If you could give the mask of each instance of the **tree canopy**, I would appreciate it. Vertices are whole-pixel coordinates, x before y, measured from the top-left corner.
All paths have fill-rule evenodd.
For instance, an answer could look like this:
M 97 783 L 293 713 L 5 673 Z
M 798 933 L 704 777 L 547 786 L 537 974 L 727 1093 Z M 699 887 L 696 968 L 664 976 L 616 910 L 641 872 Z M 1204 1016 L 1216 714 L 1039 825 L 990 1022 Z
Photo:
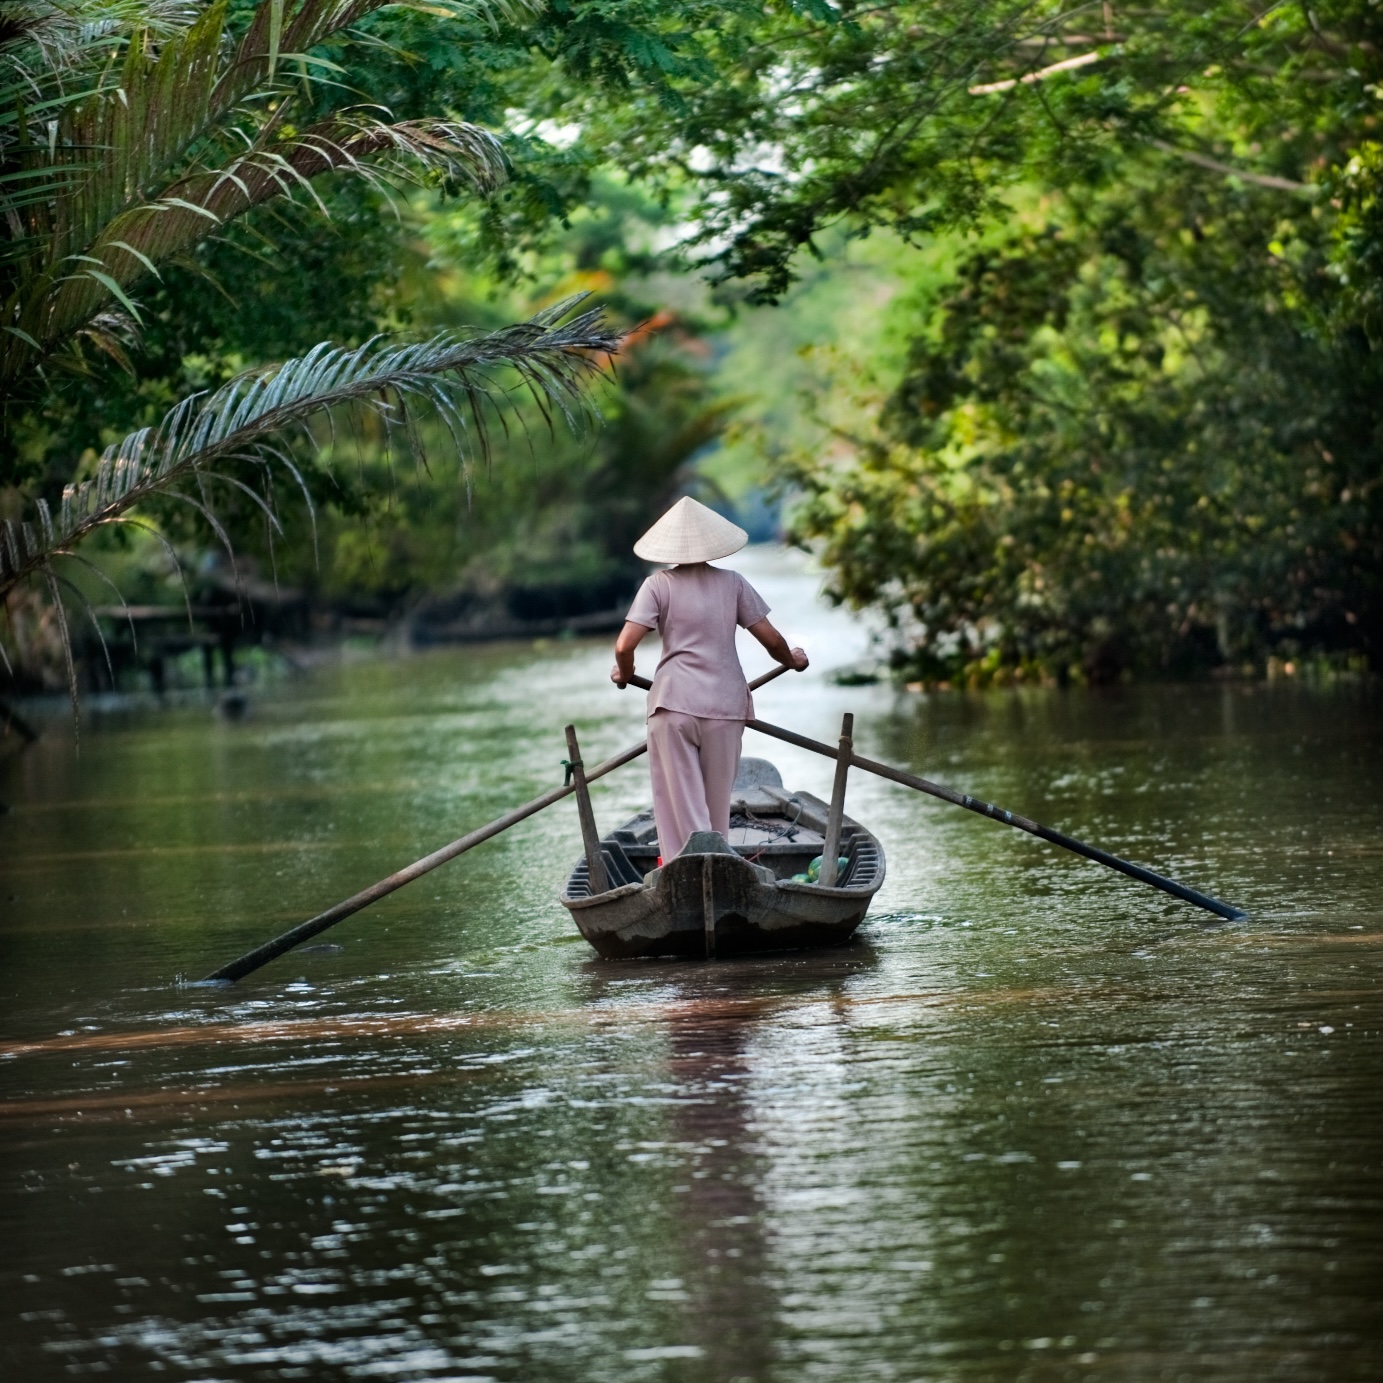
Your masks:
M 1383 629 L 1381 594 L 1383 395 L 1379 370 L 1378 179 L 1379 21 L 1371 6 L 1082 11 L 1088 30 L 1023 69 L 969 85 L 972 101 L 1013 103 L 1014 160 L 1001 214 L 988 216 L 975 238 L 955 240 L 954 269 L 908 302 L 913 346 L 874 432 L 840 453 L 797 457 L 791 475 L 807 492 L 797 532 L 824 545 L 839 597 L 890 613 L 900 664 L 921 680 L 978 682 L 1263 665 L 1265 657 L 1377 656 Z
M 909 359 L 872 434 L 794 460 L 789 479 L 807 495 L 797 532 L 823 544 L 842 598 L 893 612 L 903 660 L 932 676 L 1050 675 L 1261 657 L 1270 650 L 1377 648 L 1378 430 L 1375 352 L 1383 332 L 1379 13 L 1367 0 L 1255 7 L 1232 2 L 1062 6 L 1006 0 L 772 3 L 629 0 L 401 4 L 347 0 L 25 0 L 0 25 L 0 167 L 3 426 L 0 430 L 0 509 L 26 558 L 6 559 L 9 580 L 31 569 L 65 487 L 92 483 L 100 497 L 144 428 L 167 426 L 194 392 L 230 389 L 240 372 L 302 356 L 324 340 L 349 353 L 381 331 L 415 337 L 464 325 L 504 331 L 492 304 L 526 296 L 504 283 L 607 287 L 587 217 L 616 186 L 635 190 L 652 236 L 616 234 L 624 266 L 709 274 L 722 303 L 777 301 L 832 239 L 886 229 L 916 247 L 948 246 L 949 277 L 905 296 Z M 217 521 L 238 537 L 265 521 L 288 537 L 261 458 L 235 460 Z M 313 503 L 359 515 L 394 492 L 365 465 L 357 486 L 293 445 L 286 452 Z M 177 541 L 188 525 L 160 486 L 138 493 L 140 518 Z M 654 369 L 667 388 L 666 435 L 717 408 Z M 634 294 L 625 327 L 659 304 Z M 481 396 L 453 376 L 465 409 Z M 569 341 L 549 361 L 578 361 Z M 341 402 L 323 389 L 320 418 Z

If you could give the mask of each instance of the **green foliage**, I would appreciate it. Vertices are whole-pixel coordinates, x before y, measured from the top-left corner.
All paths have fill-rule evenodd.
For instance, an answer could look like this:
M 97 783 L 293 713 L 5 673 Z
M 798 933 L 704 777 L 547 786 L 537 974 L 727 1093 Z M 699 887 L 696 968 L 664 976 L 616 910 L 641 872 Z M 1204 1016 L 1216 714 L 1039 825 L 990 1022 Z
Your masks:
M 1149 9 L 1089 8 L 979 0 L 954 5 L 918 0 L 865 6 L 847 2 L 837 7 L 725 7 L 710 26 L 694 6 L 668 7 L 664 20 L 677 58 L 660 86 L 612 101 L 609 90 L 572 80 L 561 63 L 535 78 L 531 99 L 550 123 L 579 125 L 585 155 L 617 162 L 637 179 L 689 192 L 696 204 L 688 244 L 722 275 L 744 280 L 752 297 L 777 299 L 800 270 L 802 249 L 814 254 L 825 229 L 887 226 L 916 242 L 1001 212 L 1004 190 L 1022 184 L 1035 168 L 1054 186 L 1096 185 L 1118 177 L 1125 156 L 1159 150 L 1166 160 L 1205 161 L 1271 187 L 1324 182 L 1359 153 L 1377 102 L 1379 11 L 1366 0 L 1252 11 L 1236 3 L 1168 3 Z
M 635 332 L 606 385 L 591 396 L 600 426 L 573 430 L 558 416 L 550 429 L 525 396 L 491 392 L 486 462 L 473 466 L 442 428 L 420 420 L 415 449 L 405 433 L 366 418 L 337 423 L 333 441 L 317 428 L 321 451 L 291 440 L 286 445 L 312 503 L 276 506 L 277 528 L 250 498 L 223 487 L 218 493 L 217 517 L 239 555 L 240 565 L 304 590 L 322 605 L 372 616 L 396 615 L 424 604 L 434 622 L 456 612 L 500 616 L 559 600 L 565 614 L 607 608 L 624 595 L 642 569 L 629 549 L 658 507 L 681 488 L 700 484 L 691 463 L 721 433 L 732 407 L 714 392 L 714 359 L 698 313 L 662 310 L 664 279 L 653 279 L 660 209 L 619 180 L 599 179 L 589 208 L 577 213 L 546 254 L 530 259 L 531 286 L 523 292 L 468 271 L 465 246 L 473 223 L 471 207 L 424 197 L 398 207 L 399 216 L 371 215 L 370 190 L 348 185 L 334 198 L 332 221 L 304 218 L 291 261 L 279 248 L 258 249 L 251 237 L 208 245 L 204 265 L 224 290 L 176 297 L 177 273 L 152 296 L 143 362 L 168 372 L 134 378 L 110 369 L 77 380 L 39 423 L 78 440 L 96 412 L 118 440 L 127 431 L 157 422 L 167 407 L 195 387 L 226 386 L 250 360 L 283 352 L 303 319 L 312 333 L 360 340 L 382 323 L 408 323 L 416 332 L 496 330 L 574 292 L 596 292 L 619 329 Z M 140 512 L 177 551 L 177 563 L 152 533 L 108 534 L 87 554 L 121 586 L 148 601 L 182 601 L 179 567 L 195 595 L 209 559 L 217 582 L 232 584 L 231 572 L 192 506 L 153 498 Z M 351 294 L 330 291 L 335 273 L 353 285 Z
M 301 353 L 323 338 L 356 345 L 373 332 L 409 326 L 417 302 L 431 300 L 419 221 L 379 177 L 409 174 L 403 157 L 457 208 L 453 266 L 495 262 L 504 274 L 530 274 L 580 206 L 601 194 L 597 154 L 543 141 L 549 109 L 560 117 L 563 83 L 580 80 L 632 100 L 670 98 L 669 80 L 705 67 L 695 53 L 717 6 L 663 7 L 625 0 L 579 5 L 473 4 L 381 5 L 378 0 L 238 0 L 206 7 L 163 0 L 36 0 L 0 37 L 0 62 L 11 96 L 0 110 L 0 201 L 10 239 L 0 247 L 0 302 L 8 313 L 0 361 L 9 372 L 0 433 L 0 508 L 42 495 L 51 502 L 104 445 L 158 418 L 189 390 L 220 387 L 242 369 Z M 512 177 L 496 195 L 498 143 L 477 124 L 501 127 L 517 114 L 517 128 L 503 137 Z M 444 325 L 500 325 L 480 282 L 464 297 L 481 315 Z M 82 161 L 91 141 L 107 151 L 98 171 Z M 493 195 L 474 198 L 477 180 Z
M 630 0 L 401 5 L 365 0 L 232 0 L 192 7 L 134 0 L 35 0 L 0 38 L 0 192 L 11 233 L 0 259 L 10 379 L 0 473 L 7 513 L 91 474 L 101 447 L 156 421 L 188 394 L 330 339 L 355 347 L 377 330 L 491 329 L 569 291 L 594 288 L 628 327 L 670 302 L 666 269 L 696 263 L 720 279 L 718 303 L 785 299 L 813 256 L 884 227 L 891 245 L 923 245 L 913 319 L 894 315 L 913 344 L 879 436 L 869 438 L 870 396 L 794 474 L 810 495 L 801 530 L 823 539 L 849 599 L 888 604 L 933 672 L 1180 666 L 1210 641 L 1215 659 L 1259 656 L 1270 648 L 1376 646 L 1376 375 L 1383 255 L 1379 188 L 1380 10 L 1368 0 L 1254 10 L 1224 1 L 1078 9 L 1010 0 L 890 0 L 882 5 Z M 613 572 L 630 528 L 725 422 L 701 351 L 707 323 L 681 306 L 673 334 L 639 348 L 599 444 L 499 439 L 495 463 L 468 495 L 459 461 L 412 473 L 371 434 L 353 470 L 302 470 L 323 522 L 322 589 L 386 602 L 536 571 Z M 732 353 L 759 384 L 817 377 L 827 352 L 784 365 L 770 342 Z M 232 537 L 269 557 L 254 505 L 233 499 L 222 515 Z M 805 451 L 817 435 L 788 414 L 781 386 L 757 418 Z M 145 512 L 178 544 L 206 540 L 153 498 Z M 309 584 L 305 519 L 276 554 Z M 859 358 L 848 363 L 870 390 L 895 367 Z M 743 445 L 717 471 L 743 485 Z M 392 188 L 405 173 L 422 186 L 403 199 Z
M 386 614 L 425 599 L 439 611 L 482 603 L 538 601 L 540 591 L 568 590 L 573 613 L 614 604 L 643 568 L 631 555 L 632 543 L 657 511 L 680 489 L 699 484 L 691 463 L 722 433 L 734 403 L 716 395 L 706 321 L 694 311 L 667 311 L 652 245 L 663 217 L 659 208 L 618 179 L 596 179 L 591 200 L 542 256 L 530 258 L 531 288 L 522 292 L 467 272 L 466 247 L 473 223 L 469 208 L 420 204 L 409 215 L 416 260 L 396 290 L 396 301 L 416 322 L 441 325 L 510 318 L 572 291 L 596 292 L 618 327 L 631 333 L 609 386 L 595 396 L 602 424 L 588 433 L 546 428 L 508 409 L 491 433 L 492 461 L 467 480 L 446 445 L 429 445 L 427 468 L 415 467 L 374 439 L 343 439 L 335 486 L 323 499 L 319 567 L 302 533 L 292 546 L 284 576 L 341 605 Z
M 1010 140 L 1009 208 L 964 248 L 952 275 L 911 298 L 911 356 L 874 433 L 842 428 L 832 453 L 798 456 L 789 469 L 806 494 L 797 532 L 822 543 L 841 599 L 885 607 L 897 629 L 899 663 L 922 680 L 1004 681 L 1017 677 L 1114 677 L 1131 670 L 1173 672 L 1303 654 L 1378 656 L 1383 636 L 1383 383 L 1378 352 L 1383 256 L 1376 131 L 1383 29 L 1376 6 L 1348 0 L 1315 10 L 1287 6 L 1251 16 L 1230 5 L 1108 12 L 1082 36 L 1063 20 L 1038 50 L 1025 38 L 994 54 L 968 90 L 996 122 L 975 147 L 983 159 Z
M 627 598 L 642 569 L 630 549 L 652 515 L 693 477 L 686 465 L 723 427 L 725 406 L 710 399 L 704 371 L 686 342 L 666 333 L 635 343 L 620 357 L 620 383 L 600 400 L 604 425 L 586 436 L 516 426 L 508 438 L 495 438 L 495 460 L 466 483 L 452 454 L 437 446 L 425 471 L 404 463 L 391 466 L 383 449 L 369 449 L 363 466 L 342 465 L 342 476 L 363 499 L 358 515 L 337 494 L 320 524 L 320 565 L 300 535 L 281 573 L 342 608 L 383 615 L 422 603 L 425 622 L 444 623 L 473 614 L 525 618 L 603 610 Z
M 25 177 L 16 187 L 47 186 L 48 195 L 3 204 L 12 237 L 0 264 L 1 377 L 12 389 L 80 331 L 119 357 L 125 351 L 103 314 L 141 315 L 131 293 L 135 285 L 207 238 L 212 231 L 259 206 L 309 188 L 313 179 L 333 171 L 377 180 L 379 166 L 400 173 L 410 162 L 465 177 L 484 190 L 502 178 L 502 162 L 494 136 L 467 122 L 439 119 L 394 120 L 362 107 L 350 108 L 339 84 L 315 79 L 325 60 L 310 54 L 381 4 L 384 0 L 302 0 L 287 10 L 280 0 L 261 0 L 236 42 L 229 29 L 226 0 L 217 0 L 162 35 L 130 24 L 117 66 L 103 44 L 88 54 L 84 66 L 95 85 L 82 99 L 64 104 L 50 129 L 44 108 L 28 111 L 0 150 L 6 171 Z M 313 95 L 301 117 L 294 98 L 305 85 Z M 23 84 L 19 57 L 10 56 L 10 83 Z M 298 55 L 297 73 L 289 73 L 288 55 Z
M 1339 313 L 1345 321 L 1359 324 L 1376 348 L 1383 348 L 1383 144 L 1369 140 L 1360 146 L 1334 179 L 1341 210 L 1336 225 L 1336 251 L 1332 267 L 1341 285 Z M 1375 83 L 1375 93 L 1383 98 L 1383 89 Z
M 840 596 L 856 604 L 884 604 L 903 636 L 904 666 L 925 679 L 977 680 L 1074 675 L 1106 680 L 1126 668 L 1179 673 L 1218 661 L 1262 661 L 1268 654 L 1378 648 L 1383 629 L 1382 362 L 1358 330 L 1319 330 L 1335 301 L 1328 235 L 1311 215 L 1275 223 L 1282 240 L 1265 247 L 1261 193 L 1228 190 L 1185 170 L 1173 181 L 1131 168 L 1125 186 L 1056 203 L 1037 229 L 1014 228 L 994 244 L 973 250 L 940 292 L 917 304 L 916 338 L 903 378 L 883 414 L 883 433 L 842 468 L 800 462 L 796 474 L 811 496 L 798 517 L 801 536 L 822 539 Z
M 203 368 L 210 391 L 183 396 L 148 379 L 126 393 L 127 413 L 166 413 L 69 467 L 56 505 L 33 486 L 55 476 L 48 424 L 68 438 L 81 410 L 51 404 L 53 366 L 84 373 L 83 337 L 138 379 L 130 354 L 143 315 L 131 294 L 145 280 L 195 253 L 212 235 L 256 210 L 305 194 L 324 173 L 348 174 L 384 194 L 386 181 L 420 167 L 488 191 L 503 179 L 503 163 L 495 137 L 469 122 L 432 116 L 404 120 L 349 104 L 339 68 L 320 51 L 347 34 L 382 5 L 382 0 L 305 0 L 175 7 L 73 0 L 70 6 L 32 4 L 0 32 L 0 93 L 12 98 L 0 125 L 0 209 L 8 235 L 0 257 L 0 375 L 6 386 L 0 481 L 10 516 L 0 520 L 0 599 L 29 578 L 40 578 L 53 596 L 73 696 L 76 690 L 56 563 L 90 535 L 137 525 L 167 546 L 169 537 L 152 526 L 176 500 L 202 519 L 226 548 L 247 504 L 281 533 L 273 474 L 286 472 L 312 505 L 307 469 L 275 435 L 346 407 L 369 410 L 402 428 L 415 452 L 419 409 L 444 423 L 463 470 L 487 452 L 486 409 L 495 392 L 520 386 L 545 413 L 580 413 L 580 382 L 619 346 L 592 314 L 560 327 L 561 304 L 527 322 L 488 333 L 441 331 L 425 342 L 336 347 L 324 342 L 278 367 L 250 358 L 248 371 L 226 381 L 226 346 L 199 361 L 182 352 L 178 371 Z M 446 20 L 475 12 L 446 2 L 429 9 Z M 212 503 L 212 488 L 230 494 L 230 506 Z M 175 302 L 168 323 L 188 324 Z
M 55 515 L 40 498 L 33 521 L 0 520 L 0 599 L 29 577 L 41 577 L 54 598 L 74 706 L 77 689 L 60 583 L 84 597 L 56 568 L 56 558 L 74 558 L 93 570 L 73 549 L 92 534 L 132 526 L 151 534 L 173 555 L 166 538 L 136 514 L 146 504 L 179 500 L 201 518 L 235 559 L 216 497 L 223 489 L 264 516 L 270 537 L 282 531 L 275 485 L 296 484 L 312 509 L 303 473 L 277 439 L 287 430 L 355 410 L 402 431 L 417 451 L 419 411 L 441 420 L 464 470 L 487 453 L 485 410 L 495 372 L 508 371 L 534 399 L 571 419 L 584 409 L 583 379 L 620 346 L 619 338 L 603 329 L 598 309 L 563 323 L 572 304 L 566 300 L 526 322 L 490 334 L 461 337 L 449 332 L 415 344 L 369 342 L 353 351 L 321 344 L 305 356 L 265 370 L 247 372 L 212 393 L 184 398 L 157 424 L 122 439 L 105 450 L 88 478 L 67 487 Z
M 188 393 L 221 387 L 248 367 L 292 357 L 324 339 L 356 346 L 382 329 L 407 329 L 412 323 L 402 281 L 423 261 L 378 190 L 354 182 L 325 192 L 331 218 L 294 202 L 275 209 L 267 228 L 250 218 L 202 244 L 145 286 L 139 297 L 142 322 L 128 367 L 101 351 L 85 349 L 80 367 L 58 373 L 61 386 L 38 389 L 11 405 L 2 463 L 9 484 L 52 502 L 96 452 L 137 428 L 152 425 Z M 486 319 L 478 325 L 499 326 L 499 319 Z
M 743 400 L 725 442 L 700 468 L 736 499 L 771 485 L 774 463 L 794 453 L 831 448 L 834 440 L 811 401 L 840 394 L 842 375 L 849 375 L 857 413 L 878 407 L 880 389 L 897 379 L 910 339 L 890 304 L 906 286 L 916 287 L 938 272 L 934 261 L 952 257 L 948 244 L 919 251 L 887 232 L 852 238 L 837 231 L 822 235 L 823 259 L 804 264 L 796 281 L 776 305 L 738 305 L 719 337 L 717 372 L 725 387 L 743 390 Z M 838 415 L 831 421 L 840 429 L 850 425 Z

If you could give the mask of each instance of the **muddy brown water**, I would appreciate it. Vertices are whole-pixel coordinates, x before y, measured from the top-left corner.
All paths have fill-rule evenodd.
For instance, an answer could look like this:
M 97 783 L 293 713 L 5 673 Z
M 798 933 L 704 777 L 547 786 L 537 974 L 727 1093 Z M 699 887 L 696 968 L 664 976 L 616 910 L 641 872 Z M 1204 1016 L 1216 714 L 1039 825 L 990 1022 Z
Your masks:
M 829 683 L 820 672 L 861 652 L 860 626 L 813 604 L 813 580 L 783 555 L 751 551 L 743 563 L 819 665 L 759 693 L 759 714 L 826 740 L 853 709 L 859 750 L 997 801 L 1250 909 L 1231 926 L 990 822 L 857 775 L 850 805 L 886 845 L 890 876 L 855 944 L 842 950 L 714 964 L 597 962 L 554 897 L 580 845 L 575 809 L 565 802 L 323 936 L 333 949 L 291 956 L 229 991 L 177 986 L 559 780 L 563 722 L 576 721 L 590 758 L 639 739 L 639 702 L 606 686 L 607 651 L 593 643 L 476 649 L 337 665 L 255 696 L 244 721 L 219 720 L 204 706 L 91 712 L 77 754 L 62 721 L 0 771 L 0 1053 L 0 1372 L 5 1379 L 616 1380 L 1374 1380 L 1383 1373 L 1383 743 L 1377 696 L 1363 687 L 1212 686 L 923 697 Z M 645 803 L 647 770 L 638 764 L 597 785 L 596 813 L 607 826 Z M 829 794 L 830 764 L 761 740 L 790 784 Z

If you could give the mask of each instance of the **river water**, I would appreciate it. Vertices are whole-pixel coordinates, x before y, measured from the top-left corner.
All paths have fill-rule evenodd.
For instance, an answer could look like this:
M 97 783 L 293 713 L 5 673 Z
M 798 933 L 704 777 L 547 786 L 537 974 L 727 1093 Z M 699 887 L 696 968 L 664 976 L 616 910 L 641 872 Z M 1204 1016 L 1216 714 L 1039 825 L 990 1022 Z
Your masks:
M 336 949 L 289 956 L 233 989 L 178 986 L 561 779 L 562 724 L 575 721 L 589 762 L 641 737 L 640 699 L 609 687 L 604 644 L 508 646 L 336 664 L 259 695 L 238 723 L 198 705 L 89 714 L 77 753 L 63 721 L 0 770 L 0 1076 L 0 1372 L 7 1379 L 600 1380 L 1376 1380 L 1383 1372 L 1383 742 L 1377 697 L 1363 687 L 1223 686 L 922 695 L 830 684 L 823 672 L 865 652 L 865 629 L 814 602 L 815 581 L 788 555 L 750 550 L 741 561 L 816 666 L 758 693 L 759 715 L 827 740 L 853 709 L 858 749 L 1021 811 L 1251 910 L 1231 926 L 1018 833 L 857 772 L 849 808 L 883 839 L 890 874 L 856 943 L 837 951 L 718 963 L 598 962 L 554 898 L 580 843 L 574 804 L 564 802 L 324 935 Z M 788 784 L 829 795 L 830 763 L 751 735 L 746 749 L 776 760 Z M 645 804 L 643 760 L 596 785 L 602 827 Z

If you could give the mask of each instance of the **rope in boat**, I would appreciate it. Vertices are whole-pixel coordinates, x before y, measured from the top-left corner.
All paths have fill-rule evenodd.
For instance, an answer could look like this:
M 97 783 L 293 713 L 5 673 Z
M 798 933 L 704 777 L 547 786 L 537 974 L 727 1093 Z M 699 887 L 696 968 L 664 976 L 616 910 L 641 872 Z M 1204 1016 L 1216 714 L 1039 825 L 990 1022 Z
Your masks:
M 777 827 L 772 823 L 756 816 L 749 808 L 745 807 L 739 812 L 732 812 L 728 823 L 733 830 L 737 825 L 741 828 L 750 827 L 771 832 L 771 839 L 761 842 L 755 853 L 744 857 L 751 863 L 757 862 L 768 845 L 779 840 L 795 841 L 803 806 L 801 802 L 795 803 L 796 813 L 786 827 Z

